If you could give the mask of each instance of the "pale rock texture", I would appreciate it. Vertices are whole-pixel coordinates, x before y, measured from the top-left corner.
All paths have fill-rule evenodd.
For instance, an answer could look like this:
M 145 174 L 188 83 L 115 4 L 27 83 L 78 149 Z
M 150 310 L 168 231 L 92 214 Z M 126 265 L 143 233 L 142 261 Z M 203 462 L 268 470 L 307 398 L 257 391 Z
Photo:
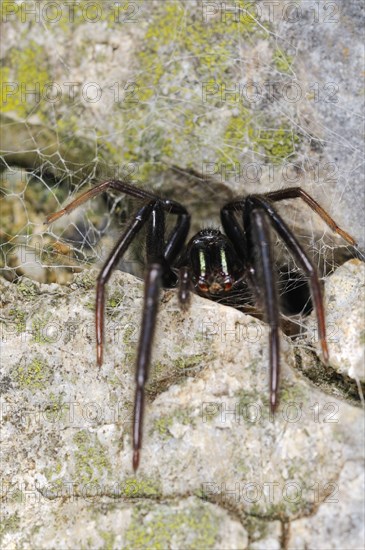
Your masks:
M 135 475 L 131 467 L 131 415 L 134 391 L 134 366 L 142 303 L 142 282 L 130 275 L 115 272 L 108 286 L 103 367 L 96 367 L 94 333 L 94 271 L 81 273 L 69 287 L 34 283 L 24 278 L 16 284 L 1 281 L 2 323 L 2 468 L 4 513 L 3 543 L 7 547 L 46 547 L 50 540 L 69 548 L 85 545 L 100 549 L 108 540 L 111 548 L 161 545 L 215 548 L 281 548 L 284 542 L 292 548 L 305 548 L 306 544 L 339 548 L 345 539 L 347 548 L 357 549 L 362 534 L 360 470 L 364 455 L 364 419 L 360 408 L 323 392 L 297 370 L 295 356 L 302 351 L 282 334 L 281 402 L 274 419 L 268 409 L 268 333 L 265 324 L 239 312 L 193 295 L 189 312 L 180 311 L 175 290 L 163 291 L 147 396 L 141 467 Z M 85 541 L 84 526 L 88 525 L 89 538 Z M 345 265 L 340 271 L 348 277 Z

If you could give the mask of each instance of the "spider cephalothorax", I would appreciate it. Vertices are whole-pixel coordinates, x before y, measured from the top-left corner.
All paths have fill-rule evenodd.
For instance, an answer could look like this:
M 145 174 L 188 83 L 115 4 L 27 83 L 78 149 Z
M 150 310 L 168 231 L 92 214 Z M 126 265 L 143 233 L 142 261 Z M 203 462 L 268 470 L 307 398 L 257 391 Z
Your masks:
M 182 305 L 188 305 L 190 289 L 210 299 L 222 301 L 232 293 L 240 293 L 244 297 L 248 285 L 259 300 L 269 327 L 270 406 L 273 412 L 278 405 L 279 372 L 280 368 L 278 291 L 275 282 L 274 265 L 269 230 L 270 223 L 309 280 L 314 308 L 317 314 L 318 330 L 324 362 L 328 361 L 324 310 L 320 283 L 316 269 L 304 250 L 273 206 L 274 202 L 287 199 L 301 198 L 308 205 L 336 232 L 352 245 L 356 243 L 349 234 L 342 230 L 318 203 L 302 189 L 297 187 L 261 194 L 253 194 L 227 203 L 221 210 L 221 221 L 225 234 L 216 229 L 204 229 L 199 232 L 185 245 L 190 226 L 190 216 L 185 207 L 174 201 L 162 198 L 121 181 L 109 180 L 84 193 L 60 211 L 48 216 L 47 223 L 51 223 L 89 199 L 108 189 L 113 189 L 140 199 L 143 203 L 136 212 L 106 261 L 98 277 L 96 301 L 96 337 L 98 366 L 102 363 L 104 320 L 104 290 L 111 273 L 141 228 L 147 223 L 145 291 L 136 369 L 136 387 L 133 430 L 133 469 L 138 469 L 142 439 L 145 385 L 147 380 L 160 290 L 162 286 L 168 287 L 179 286 L 179 300 Z M 170 233 L 166 235 L 165 224 L 166 212 L 177 216 L 176 222 Z
M 185 255 L 181 258 L 180 262 L 184 264 L 191 265 L 191 277 L 195 288 L 200 294 L 214 298 L 230 291 L 234 283 L 242 276 L 244 269 L 244 264 L 238 257 L 232 244 L 226 236 L 217 229 L 204 229 L 195 235 L 188 244 Z

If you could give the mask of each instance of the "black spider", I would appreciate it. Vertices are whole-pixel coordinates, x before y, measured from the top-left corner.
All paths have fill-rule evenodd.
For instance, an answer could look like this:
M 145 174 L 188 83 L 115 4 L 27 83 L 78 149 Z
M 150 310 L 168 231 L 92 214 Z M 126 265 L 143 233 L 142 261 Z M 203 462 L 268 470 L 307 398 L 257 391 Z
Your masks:
M 353 238 L 339 227 L 320 205 L 301 188 L 295 187 L 262 194 L 252 194 L 228 203 L 221 210 L 221 221 L 225 234 L 215 229 L 205 229 L 200 231 L 185 245 L 190 225 L 190 216 L 185 207 L 174 201 L 162 198 L 121 181 L 109 180 L 84 193 L 63 209 L 47 217 L 46 223 L 51 223 L 89 199 L 111 188 L 141 200 L 145 203 L 139 208 L 109 256 L 98 276 L 96 298 L 96 324 L 97 364 L 102 365 L 104 309 L 104 289 L 112 271 L 145 223 L 149 223 L 146 242 L 147 262 L 141 332 L 139 341 L 136 371 L 136 387 L 133 430 L 133 469 L 138 469 L 142 439 L 144 400 L 144 389 L 147 380 L 160 291 L 161 287 L 174 287 L 178 282 L 180 304 L 187 305 L 191 288 L 202 296 L 216 301 L 238 292 L 244 293 L 248 286 L 254 289 L 259 298 L 269 325 L 270 405 L 272 412 L 277 408 L 280 364 L 279 345 L 279 317 L 278 296 L 274 273 L 268 222 L 272 225 L 308 278 L 318 322 L 318 329 L 324 362 L 328 361 L 324 310 L 320 283 L 316 269 L 295 237 L 273 206 L 274 202 L 286 199 L 301 198 L 336 232 L 352 245 L 356 244 Z M 165 224 L 166 212 L 177 216 L 176 223 L 166 239 Z

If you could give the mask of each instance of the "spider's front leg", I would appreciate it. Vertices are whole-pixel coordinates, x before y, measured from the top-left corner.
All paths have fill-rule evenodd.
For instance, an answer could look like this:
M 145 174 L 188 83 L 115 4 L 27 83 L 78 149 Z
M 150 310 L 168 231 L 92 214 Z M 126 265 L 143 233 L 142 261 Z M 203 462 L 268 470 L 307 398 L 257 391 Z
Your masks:
M 348 242 L 355 243 L 349 235 L 342 231 L 328 215 L 309 195 L 300 193 L 297 188 L 293 188 L 264 195 L 249 195 L 246 199 L 234 201 L 226 205 L 222 210 L 222 222 L 228 235 L 235 244 L 238 254 L 241 246 L 243 253 L 247 252 L 248 261 L 254 268 L 263 292 L 263 305 L 270 328 L 270 409 L 274 411 L 278 403 L 279 375 L 280 366 L 279 349 L 279 315 L 277 291 L 274 281 L 274 268 L 271 250 L 269 230 L 267 222 L 269 221 L 286 245 L 305 273 L 309 277 L 312 296 L 318 324 L 318 330 L 324 362 L 328 363 L 328 349 L 326 335 L 325 317 L 322 293 L 319 279 L 316 268 L 293 234 L 271 204 L 271 200 L 281 200 L 300 197 L 310 206 L 334 229 L 343 236 L 346 235 Z M 234 216 L 234 212 L 242 212 L 243 232 Z
M 133 468 L 135 472 L 138 468 L 140 459 L 140 451 L 142 444 L 145 385 L 147 381 L 151 357 L 151 353 L 158 309 L 160 290 L 164 280 L 174 281 L 176 277 L 170 266 L 183 246 L 189 230 L 190 222 L 190 217 L 185 208 L 177 203 L 168 201 L 158 201 L 151 214 L 147 236 L 147 269 L 145 279 L 144 301 L 136 369 L 136 387 L 133 426 Z M 173 213 L 178 215 L 177 221 L 165 245 L 165 214 L 164 209 L 169 209 Z
M 95 316 L 96 339 L 97 351 L 97 362 L 98 366 L 102 366 L 104 326 L 105 290 L 105 286 L 109 279 L 111 274 L 131 243 L 134 238 L 148 219 L 156 202 L 152 201 L 139 209 L 123 234 L 113 249 L 102 268 L 97 280 Z
M 110 189 L 124 193 L 149 202 L 137 211 L 132 220 L 110 254 L 102 268 L 97 281 L 95 319 L 96 332 L 97 362 L 98 366 L 102 365 L 103 346 L 104 318 L 105 286 L 109 279 L 113 270 L 121 259 L 134 238 L 138 233 L 148 219 L 152 211 L 154 204 L 160 199 L 147 191 L 141 190 L 125 182 L 117 180 L 108 180 L 101 183 L 89 190 L 83 193 L 64 208 L 48 216 L 45 223 L 50 224 L 72 211 L 85 202 Z
M 248 269 L 246 277 L 250 279 L 250 284 L 262 297 L 262 307 L 270 330 L 269 339 L 270 401 L 270 408 L 273 413 L 278 404 L 280 361 L 279 312 L 278 299 L 270 240 L 270 233 L 265 214 L 259 210 L 250 210 L 247 198 L 226 204 L 221 211 L 221 220 L 226 234 L 234 245 L 237 255 L 248 268 L 255 270 L 252 274 Z M 241 213 L 243 222 L 243 229 L 235 217 L 236 212 Z
M 284 221 L 272 205 L 265 195 L 250 195 L 246 200 L 248 215 L 244 216 L 244 220 L 251 219 L 256 226 L 257 213 L 266 217 L 270 222 L 304 272 L 309 278 L 312 297 L 317 318 L 318 331 L 322 349 L 323 361 L 328 364 L 329 357 L 326 336 L 326 331 L 325 316 L 322 292 L 320 282 L 316 268 L 294 235 L 290 230 Z M 256 245 L 260 246 L 257 235 L 255 239 Z
M 147 238 L 147 267 L 145 279 L 145 287 L 144 302 L 136 370 L 136 391 L 134 411 L 133 442 L 133 467 L 135 471 L 138 467 L 140 451 L 142 443 L 142 435 L 144 404 L 144 389 L 148 375 L 155 324 L 157 315 L 159 294 L 163 282 L 170 282 L 176 278 L 170 267 L 177 255 L 182 249 L 190 227 L 190 217 L 186 209 L 178 203 L 174 201 L 162 199 L 149 192 L 135 187 L 125 182 L 114 180 L 108 180 L 85 192 L 64 208 L 57 212 L 48 216 L 45 223 L 50 224 L 85 202 L 110 188 L 148 202 L 138 210 L 108 257 L 98 277 L 96 299 L 96 325 L 97 359 L 98 365 L 102 365 L 104 321 L 105 287 L 113 271 L 134 238 L 146 222 L 150 220 Z M 165 243 L 165 211 L 177 215 L 177 221 Z
M 278 403 L 279 384 L 280 370 L 280 349 L 278 293 L 276 283 L 270 238 L 270 233 L 265 214 L 259 210 L 253 210 L 250 215 L 250 222 L 246 222 L 246 231 L 248 231 L 247 223 L 250 223 L 251 229 L 251 236 L 248 232 L 249 244 L 252 247 L 251 262 L 255 264 L 255 271 L 262 286 L 263 302 L 264 309 L 270 332 L 269 337 L 270 393 L 270 410 L 275 413 Z M 257 251 L 257 258 L 254 258 L 255 248 Z

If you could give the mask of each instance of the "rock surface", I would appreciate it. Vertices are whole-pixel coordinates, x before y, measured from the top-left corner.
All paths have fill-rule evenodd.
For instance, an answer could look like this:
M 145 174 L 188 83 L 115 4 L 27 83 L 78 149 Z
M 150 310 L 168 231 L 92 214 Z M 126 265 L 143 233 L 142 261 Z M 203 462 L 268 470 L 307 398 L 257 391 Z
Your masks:
M 64 198 L 61 187 L 119 176 L 182 201 L 197 215 L 193 220 L 218 220 L 217 200 L 222 203 L 234 195 L 300 185 L 312 194 L 364 246 L 362 206 L 364 195 L 360 169 L 362 145 L 359 120 L 362 102 L 360 79 L 363 58 L 361 9 L 357 0 L 335 3 L 329 8 L 313 0 L 297 6 L 284 1 L 273 4 L 251 3 L 248 14 L 244 0 L 234 2 L 234 12 L 224 3 L 206 3 L 193 0 L 183 3 L 172 0 L 148 0 L 124 5 L 105 2 L 89 7 L 81 1 L 71 14 L 67 3 L 56 15 L 45 1 L 38 2 L 40 16 L 22 15 L 22 7 L 10 2 L 4 18 L 1 56 L 6 87 L 2 123 L 2 158 L 5 166 L 17 164 L 21 167 L 55 175 L 59 185 L 52 186 L 55 207 Z M 342 239 L 323 234 L 323 224 L 300 204 L 288 208 L 291 223 L 313 243 L 320 238 L 344 247 Z M 21 95 L 23 89 L 36 89 L 35 94 Z
M 82 190 L 110 176 L 124 178 L 187 205 L 192 215 L 192 231 L 219 222 L 219 207 L 236 195 L 301 185 L 364 247 L 361 123 L 358 118 L 362 106 L 363 8 L 359 0 L 251 3 L 250 15 L 243 0 L 236 0 L 233 13 L 227 3 L 165 0 L 129 2 L 77 2 L 72 17 L 69 3 L 36 2 L 39 16 L 21 13 L 27 3 L 3 1 L 0 55 L 2 63 L 1 168 L 0 266 L 12 284 L 1 280 L 1 476 L 2 514 L 0 546 L 7 548 L 239 548 L 252 550 L 345 548 L 355 550 L 364 547 L 363 493 L 364 423 L 359 397 L 363 375 L 363 265 L 353 260 L 326 279 L 326 303 L 330 350 L 330 367 L 321 363 L 313 315 L 303 321 L 303 335 L 293 343 L 282 335 L 281 405 L 274 419 L 268 412 L 267 326 L 234 310 L 193 297 L 190 312 L 180 312 L 174 291 L 163 293 L 149 384 L 141 466 L 136 476 L 131 469 L 131 416 L 134 392 L 134 368 L 143 294 L 142 281 L 116 272 L 109 286 L 103 367 L 96 367 L 94 329 L 95 271 L 81 273 L 69 286 L 41 285 L 20 277 L 23 273 L 42 282 L 66 282 L 83 264 L 103 259 L 136 204 L 126 199 L 100 197 L 47 229 L 42 225 L 47 215 L 68 202 Z M 278 207 L 324 274 L 354 252 L 298 200 Z M 137 243 L 131 262 L 140 262 L 142 246 Z M 276 258 L 279 266 L 285 250 L 279 245 Z M 126 263 L 122 270 L 140 273 Z
M 365 382 L 365 315 L 364 311 L 365 295 L 365 264 L 356 259 L 350 261 L 338 268 L 332 276 L 326 279 L 325 288 L 325 308 L 327 316 L 327 322 L 330 364 L 338 373 L 345 374 L 358 381 Z M 315 315 L 313 312 L 307 322 L 308 334 L 317 335 Z M 319 348 L 318 338 L 314 337 L 312 341 L 316 340 L 318 352 Z
M 144 427 L 144 439 L 140 470 L 135 475 L 131 467 L 131 415 L 134 390 L 134 367 L 144 284 L 128 274 L 115 273 L 110 281 L 107 302 L 104 360 L 101 369 L 95 365 L 94 318 L 94 271 L 78 275 L 71 286 L 43 285 L 23 279 L 16 285 L 1 280 L 2 324 L 2 468 L 4 512 L 2 546 L 47 548 L 52 540 L 62 547 L 125 548 L 147 547 L 236 548 L 304 548 L 308 543 L 319 548 L 339 548 L 345 539 L 347 548 L 357 550 L 361 537 L 363 495 L 358 488 L 364 454 L 364 422 L 361 408 L 322 391 L 297 370 L 297 356 L 306 353 L 282 335 L 281 403 L 274 419 L 268 411 L 267 328 L 262 322 L 236 311 L 193 295 L 189 313 L 179 310 L 175 290 L 163 293 L 155 341 Z M 346 274 L 361 266 L 352 263 L 340 269 Z

